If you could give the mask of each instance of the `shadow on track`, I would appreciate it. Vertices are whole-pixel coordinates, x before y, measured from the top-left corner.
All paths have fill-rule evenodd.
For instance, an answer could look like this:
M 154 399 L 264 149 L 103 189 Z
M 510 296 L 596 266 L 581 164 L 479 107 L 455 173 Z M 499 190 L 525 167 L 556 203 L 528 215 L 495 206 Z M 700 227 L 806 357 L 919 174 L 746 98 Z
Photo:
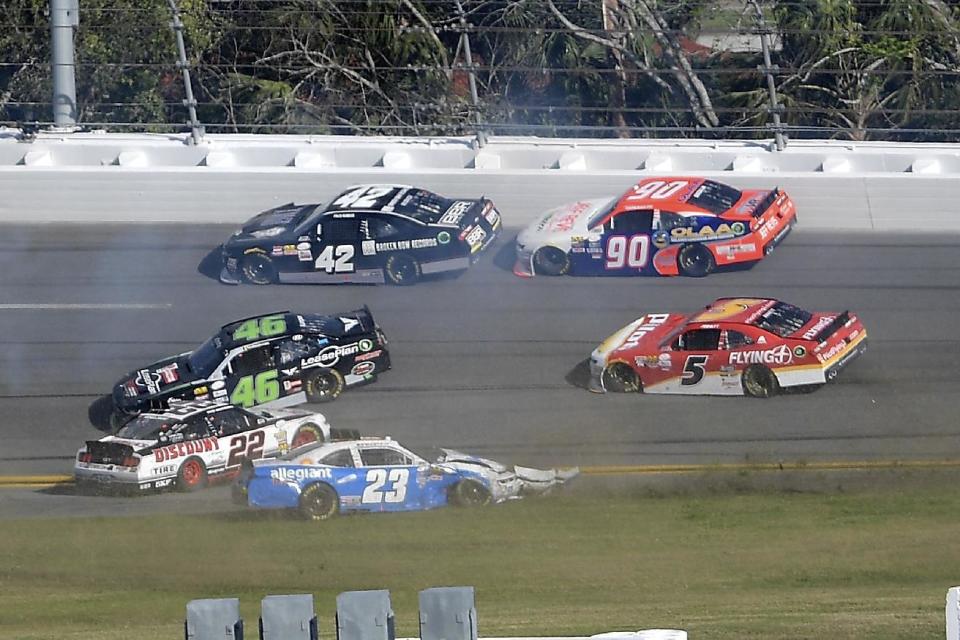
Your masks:
M 590 375 L 589 358 L 587 358 L 575 365 L 565 376 L 566 382 L 572 386 L 578 387 L 587 390 L 589 386 Z
M 219 282 L 219 275 L 223 265 L 221 255 L 222 245 L 219 245 L 206 254 L 197 267 L 197 272 L 206 277 L 215 280 Z

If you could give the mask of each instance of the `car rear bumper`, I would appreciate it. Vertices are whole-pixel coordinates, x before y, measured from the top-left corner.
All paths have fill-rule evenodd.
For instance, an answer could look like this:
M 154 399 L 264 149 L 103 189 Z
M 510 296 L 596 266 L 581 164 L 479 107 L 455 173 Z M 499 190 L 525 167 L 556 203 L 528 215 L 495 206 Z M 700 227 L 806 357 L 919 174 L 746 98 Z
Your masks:
M 865 336 L 863 339 L 853 345 L 851 349 L 841 354 L 838 359 L 824 370 L 825 375 L 825 379 L 829 382 L 835 379 L 841 370 L 846 367 L 853 361 L 862 355 L 867 351 L 868 341 Z
M 127 470 L 110 465 L 78 463 L 74 468 L 74 479 L 79 484 L 124 487 L 137 487 L 142 483 L 136 469 Z

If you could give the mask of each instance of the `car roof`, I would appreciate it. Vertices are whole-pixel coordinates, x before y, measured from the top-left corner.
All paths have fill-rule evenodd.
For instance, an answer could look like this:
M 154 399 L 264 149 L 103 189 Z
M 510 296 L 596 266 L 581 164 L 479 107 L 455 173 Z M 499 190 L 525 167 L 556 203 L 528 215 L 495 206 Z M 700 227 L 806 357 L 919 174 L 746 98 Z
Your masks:
M 216 400 L 184 400 L 170 399 L 168 408 L 146 411 L 142 413 L 159 418 L 179 422 L 185 421 L 199 414 L 213 413 L 228 409 L 236 408 L 233 405 L 227 402 Z
M 641 209 L 657 209 L 675 212 L 681 214 L 694 214 L 700 216 L 719 217 L 717 214 L 688 202 L 688 198 L 708 179 L 703 177 L 689 176 L 656 176 L 642 179 L 623 193 L 609 213 L 600 223 L 604 223 L 610 218 L 626 211 Z M 662 187 L 651 187 L 655 183 L 662 183 L 669 194 L 665 197 L 650 197 Z M 672 183 L 685 183 L 673 190 L 666 186 Z M 716 181 L 710 181 L 719 184 L 724 184 Z
M 337 338 L 366 333 L 372 329 L 372 321 L 372 317 L 367 307 L 334 314 L 302 313 L 295 313 L 288 311 L 281 311 L 254 316 L 235 321 L 222 326 L 218 335 L 224 348 L 229 349 L 241 345 L 264 340 L 276 339 L 298 334 Z M 283 331 L 266 336 L 259 335 L 246 339 L 235 339 L 235 334 L 240 327 L 251 321 L 257 321 L 273 316 L 282 316 L 285 326 Z
M 690 317 L 688 324 L 726 322 L 744 324 L 752 324 L 751 320 L 759 313 L 777 303 L 777 299 L 763 298 L 729 297 L 731 298 L 720 298 L 709 304 L 701 311 Z

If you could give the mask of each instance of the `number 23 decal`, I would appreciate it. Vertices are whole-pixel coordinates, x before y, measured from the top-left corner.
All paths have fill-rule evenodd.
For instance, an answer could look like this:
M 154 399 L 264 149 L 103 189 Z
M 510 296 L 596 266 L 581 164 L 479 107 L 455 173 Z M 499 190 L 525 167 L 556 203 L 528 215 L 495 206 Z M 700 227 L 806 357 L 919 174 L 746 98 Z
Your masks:
M 400 503 L 405 500 L 410 470 L 405 468 L 384 469 L 380 468 L 369 469 L 366 476 L 367 487 L 363 490 L 362 503 L 368 504 L 391 503 Z
M 681 378 L 681 384 L 685 386 L 695 385 L 701 381 L 705 374 L 705 364 L 709 357 L 705 355 L 689 355 L 686 360 L 683 368 L 683 372 Z

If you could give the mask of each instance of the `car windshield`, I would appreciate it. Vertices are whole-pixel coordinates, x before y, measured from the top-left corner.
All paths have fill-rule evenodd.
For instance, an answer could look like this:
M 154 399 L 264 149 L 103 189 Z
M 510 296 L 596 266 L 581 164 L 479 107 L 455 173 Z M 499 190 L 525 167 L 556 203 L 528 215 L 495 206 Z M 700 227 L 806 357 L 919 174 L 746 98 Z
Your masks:
M 614 197 L 594 214 L 590 219 L 587 226 L 588 229 L 592 229 L 599 225 L 611 212 L 619 200 L 619 197 Z
M 169 419 L 165 419 L 155 415 L 147 414 L 141 414 L 128 422 L 118 431 L 116 435 L 121 438 L 140 440 L 158 440 L 161 430 L 165 427 L 170 425 Z
M 221 342 L 219 336 L 213 336 L 207 340 L 191 353 L 187 359 L 187 363 L 191 371 L 198 376 L 202 377 L 206 377 L 210 375 L 221 360 L 221 355 L 220 348 Z
M 811 318 L 812 314 L 798 307 L 782 302 L 777 302 L 754 321 L 754 325 L 783 337 L 791 335 L 808 323 Z
M 410 191 L 395 207 L 394 211 L 403 215 L 412 217 L 423 222 L 429 222 L 436 219 L 452 205 L 450 200 L 427 190 L 418 189 Z
M 691 203 L 718 215 L 730 209 L 741 198 L 741 192 L 729 186 L 708 180 L 703 183 L 693 194 L 687 201 Z

